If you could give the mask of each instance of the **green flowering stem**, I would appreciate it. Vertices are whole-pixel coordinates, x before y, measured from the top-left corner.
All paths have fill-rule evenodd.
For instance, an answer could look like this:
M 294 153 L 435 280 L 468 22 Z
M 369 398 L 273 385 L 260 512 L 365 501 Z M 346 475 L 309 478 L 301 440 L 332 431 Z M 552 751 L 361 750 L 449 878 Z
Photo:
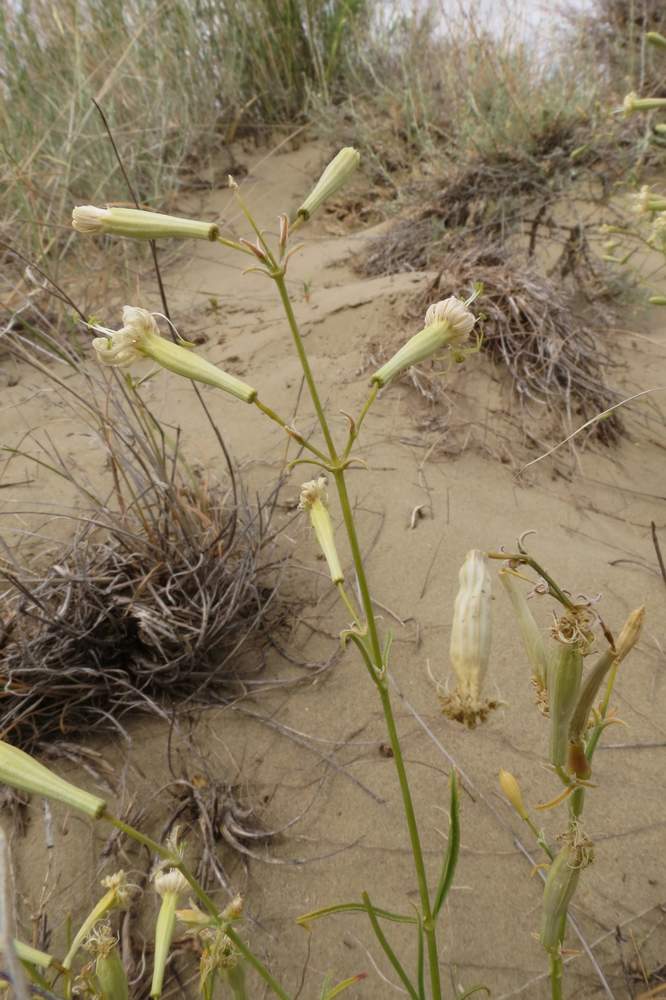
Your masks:
M 338 462 L 338 455 L 328 424 L 310 366 L 293 311 L 286 286 L 284 272 L 278 269 L 272 275 L 276 283 L 302 369 L 304 373 L 309 392 L 328 448 L 331 460 L 334 464 Z
M 388 733 L 403 800 L 403 806 L 407 823 L 417 878 L 423 921 L 423 930 L 426 937 L 433 1000 L 441 1000 L 441 988 L 435 923 L 431 907 L 423 856 L 415 813 L 389 693 L 387 682 L 385 677 L 377 681 Z
M 301 366 L 330 456 L 330 470 L 335 481 L 356 574 L 357 582 L 366 623 L 368 648 L 364 659 L 379 692 L 401 792 L 417 879 L 423 919 L 423 929 L 426 936 L 432 995 L 432 1000 L 441 1000 L 441 986 L 435 924 L 431 906 L 424 860 L 412 798 L 389 693 L 384 659 L 349 495 L 346 486 L 344 461 L 339 458 L 321 401 L 288 294 L 283 272 L 278 268 L 271 274 L 277 286 Z M 361 417 L 366 414 L 376 395 L 372 392 Z M 355 643 L 361 648 L 362 639 Z

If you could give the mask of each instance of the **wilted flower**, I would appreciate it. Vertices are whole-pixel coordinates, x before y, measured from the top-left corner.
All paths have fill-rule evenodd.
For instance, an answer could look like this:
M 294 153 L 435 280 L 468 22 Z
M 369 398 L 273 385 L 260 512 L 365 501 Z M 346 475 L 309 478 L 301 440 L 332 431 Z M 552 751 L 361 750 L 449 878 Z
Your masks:
M 351 147 L 342 148 L 325 169 L 315 186 L 298 210 L 297 215 L 306 221 L 315 213 L 322 203 L 338 191 L 355 171 L 360 163 L 360 155 L 358 151 Z
M 426 312 L 424 328 L 416 334 L 384 365 L 373 375 L 371 381 L 381 387 L 385 385 L 406 368 L 426 359 L 445 346 L 459 346 L 468 338 L 477 320 L 464 302 L 455 297 L 450 297 L 430 306 Z
M 438 323 L 448 323 L 450 328 L 450 343 L 459 344 L 466 340 L 475 325 L 476 319 L 464 302 L 453 296 L 428 306 L 425 317 L 425 327 Z
M 107 890 L 90 912 L 80 927 L 71 944 L 63 963 L 64 968 L 69 969 L 80 947 L 94 929 L 97 923 L 109 912 L 114 909 L 123 909 L 127 907 L 132 893 L 136 887 L 128 882 L 124 871 L 120 870 L 115 873 L 102 879 L 101 884 Z
M 184 377 L 220 388 L 246 403 L 251 403 L 256 399 L 257 391 L 239 379 L 227 373 L 181 344 L 172 342 L 161 336 L 154 317 L 148 310 L 126 305 L 123 309 L 123 327 L 116 331 L 95 327 L 105 333 L 104 337 L 94 338 L 92 342 L 99 360 L 106 365 L 124 367 L 142 357 L 149 357 L 163 367 Z
M 89 205 L 75 207 L 72 214 L 72 224 L 74 229 L 83 234 L 107 234 L 142 239 L 156 239 L 162 237 L 191 238 L 215 241 L 220 233 L 217 225 L 206 222 L 170 216 L 142 210 L 122 208 L 101 208 Z
M 100 993 L 104 1000 L 128 1000 L 128 985 L 127 978 L 117 946 L 118 938 L 113 933 L 109 924 L 105 922 L 93 931 L 85 946 L 96 957 L 95 968 L 95 974 Z
M 188 881 L 178 869 L 172 868 L 166 871 L 162 871 L 157 874 L 154 879 L 154 884 L 156 892 L 163 897 L 170 893 L 177 895 L 185 894 L 190 888 Z
M 301 488 L 298 508 L 309 512 L 311 523 L 319 545 L 325 557 L 333 584 L 338 584 L 344 580 L 344 576 L 335 545 L 334 531 L 327 504 L 326 478 L 322 476 L 317 479 L 304 483 Z
M 473 727 L 480 721 L 484 721 L 489 711 L 497 706 L 498 702 L 481 700 L 481 690 L 490 659 L 491 643 L 491 579 L 485 554 L 477 550 L 469 550 L 459 574 L 460 585 L 455 602 L 450 644 L 450 659 L 458 680 L 454 693 L 441 696 L 443 711 L 449 717 Z

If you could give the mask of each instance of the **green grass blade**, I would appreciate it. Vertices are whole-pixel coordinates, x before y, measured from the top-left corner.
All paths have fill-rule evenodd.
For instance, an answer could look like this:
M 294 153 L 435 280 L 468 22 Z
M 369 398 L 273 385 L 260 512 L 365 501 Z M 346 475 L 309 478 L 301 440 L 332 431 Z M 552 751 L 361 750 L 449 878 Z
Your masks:
M 332 905 L 309 912 L 300 916 L 296 919 L 296 923 L 306 928 L 310 922 L 332 914 L 346 912 L 360 912 L 367 913 L 367 906 L 361 903 L 349 902 Z M 396 913 L 384 909 L 372 907 L 377 917 L 398 923 L 417 924 L 417 918 L 406 915 Z

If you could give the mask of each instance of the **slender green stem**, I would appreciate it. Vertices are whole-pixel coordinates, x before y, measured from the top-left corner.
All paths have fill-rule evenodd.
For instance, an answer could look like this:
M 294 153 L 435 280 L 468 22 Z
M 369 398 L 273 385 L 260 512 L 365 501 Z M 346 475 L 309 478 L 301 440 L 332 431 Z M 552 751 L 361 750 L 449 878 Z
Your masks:
M 376 623 L 372 601 L 363 564 L 363 560 L 350 501 L 346 485 L 344 470 L 337 470 L 334 475 L 346 530 L 352 554 L 360 595 L 367 624 L 368 632 L 376 671 L 381 671 L 383 667 L 382 651 Z
M 225 927 L 225 932 L 243 956 L 247 962 L 260 976 L 281 1000 L 292 1000 L 286 992 L 285 992 L 277 981 L 263 964 L 245 944 L 230 924 Z
M 277 286 L 300 362 L 304 373 L 310 394 L 332 461 L 337 463 L 338 457 L 336 449 L 323 408 L 305 349 L 300 335 L 287 290 L 284 275 L 280 270 L 273 275 Z
M 215 238 L 217 242 L 231 249 L 253 256 L 252 252 L 248 248 L 237 242 L 219 236 Z
M 551 861 L 554 860 L 555 853 L 545 839 L 543 835 L 543 831 L 539 830 L 534 822 L 529 816 L 525 816 L 525 821 L 534 836 L 537 843 L 547 855 Z
M 338 581 L 337 585 L 339 596 L 345 605 L 351 616 L 353 621 L 356 625 L 360 625 L 359 614 L 352 601 L 345 589 L 343 581 Z
M 253 402 L 256 407 L 284 430 L 291 437 L 299 444 L 318 457 L 318 458 L 325 463 L 329 462 L 327 456 L 320 450 L 314 446 L 306 439 L 296 432 L 271 408 L 262 402 L 259 398 L 255 398 Z
M 432 1000 L 441 1000 L 441 986 L 435 924 L 432 913 L 423 855 L 414 808 L 385 676 L 382 650 L 359 542 L 345 479 L 344 468 L 340 466 L 337 451 L 331 434 L 288 295 L 283 273 L 278 270 L 273 276 L 277 286 L 316 413 L 330 454 L 332 467 L 354 564 L 362 604 L 367 626 L 370 648 L 368 656 L 373 677 L 379 691 L 401 791 L 417 878 L 427 945 L 432 993 Z M 375 397 L 372 392 L 362 416 L 366 413 Z
M 272 268 L 276 268 L 277 266 L 275 259 L 261 231 L 244 201 L 236 184 L 235 191 L 236 199 L 244 215 L 251 226 Z
M 551 982 L 551 1000 L 562 1000 L 563 996 L 562 989 L 562 979 L 563 965 L 561 955 L 551 951 L 549 957 L 549 970 Z
M 378 686 L 394 760 L 402 794 L 404 811 L 406 817 L 416 872 L 423 919 L 423 927 L 427 943 L 432 993 L 432 1000 L 441 1000 L 441 987 L 435 925 L 432 913 L 423 856 L 417 824 L 402 752 L 394 717 L 388 687 L 384 680 Z
M 354 443 L 358 437 L 364 420 L 368 412 L 375 400 L 379 391 L 379 387 L 377 383 L 373 383 L 371 391 L 358 418 L 350 428 L 348 441 L 343 454 L 343 459 L 348 458 Z

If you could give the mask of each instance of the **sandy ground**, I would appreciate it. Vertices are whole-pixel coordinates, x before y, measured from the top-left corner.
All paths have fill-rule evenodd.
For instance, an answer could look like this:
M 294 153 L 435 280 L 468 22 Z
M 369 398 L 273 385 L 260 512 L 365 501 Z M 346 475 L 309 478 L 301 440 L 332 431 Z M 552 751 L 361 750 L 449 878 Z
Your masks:
M 487 983 L 495 999 L 547 997 L 544 954 L 537 940 L 541 887 L 531 859 L 541 861 L 529 833 L 497 794 L 497 771 L 502 766 L 515 773 L 531 806 L 556 794 L 559 786 L 542 764 L 548 731 L 533 704 L 528 672 L 504 594 L 496 587 L 491 691 L 507 703 L 485 726 L 471 733 L 442 718 L 428 669 L 441 681 L 448 679 L 448 637 L 459 566 L 468 548 L 512 547 L 518 535 L 533 528 L 532 551 L 572 591 L 603 595 L 603 617 L 615 629 L 634 606 L 647 604 L 647 623 L 639 648 L 621 670 L 614 700 L 628 728 L 611 727 L 597 758 L 585 825 L 596 846 L 596 862 L 583 873 L 573 912 L 581 937 L 570 931 L 567 997 L 630 997 L 641 992 L 628 981 L 620 960 L 653 969 L 666 960 L 664 845 L 664 750 L 666 746 L 663 607 L 666 595 L 656 567 L 649 522 L 664 528 L 663 423 L 658 410 L 638 410 L 628 437 L 613 451 L 590 449 L 580 456 L 573 476 L 547 459 L 518 482 L 511 466 L 525 448 L 516 431 L 516 404 L 498 370 L 479 354 L 453 373 L 444 401 L 433 406 L 406 383 L 386 390 L 367 418 L 359 453 L 370 465 L 349 475 L 382 626 L 395 632 L 392 668 L 396 708 L 433 885 L 446 846 L 448 773 L 454 763 L 462 778 L 462 854 L 441 927 L 445 991 Z M 241 790 L 270 830 L 304 814 L 244 867 L 225 845 L 219 849 L 233 886 L 247 896 L 247 935 L 294 995 L 317 997 L 324 977 L 368 972 L 365 982 L 344 995 L 379 998 L 401 993 L 362 916 L 333 917 L 314 925 L 311 936 L 293 923 L 297 914 L 328 903 L 357 899 L 365 888 L 377 904 L 409 912 L 417 897 L 393 764 L 383 751 L 385 736 L 375 691 L 352 650 L 335 659 L 336 634 L 346 624 L 304 523 L 288 530 L 306 603 L 288 638 L 289 654 L 312 664 L 334 658 L 313 680 L 275 653 L 269 662 L 266 679 L 306 678 L 306 684 L 279 687 L 231 708 L 214 707 L 176 725 L 141 717 L 129 723 L 130 744 L 91 737 L 90 746 L 108 759 L 125 798 L 143 804 L 151 831 L 157 834 L 174 804 L 163 788 L 169 777 L 167 743 L 177 773 L 206 772 Z M 330 410 L 357 412 L 366 395 L 368 353 L 407 334 L 400 319 L 401 305 L 429 279 L 424 273 L 360 281 L 344 261 L 366 236 L 332 234 L 320 226 L 303 232 L 306 248 L 293 260 L 289 282 L 317 379 Z M 259 274 L 242 277 L 235 257 L 220 248 L 196 243 L 194 257 L 168 269 L 165 278 L 173 313 L 185 336 L 204 335 L 203 354 L 259 387 L 263 398 L 282 413 L 293 414 L 301 378 L 272 286 Z M 65 913 L 81 914 L 95 897 L 105 833 L 54 807 L 51 817 L 35 805 L 24 837 L 14 837 L 20 919 L 27 925 L 48 892 L 58 935 Z M 20 368 L 18 385 L 2 391 L 2 444 L 16 444 L 29 428 L 47 428 L 66 456 L 94 477 L 103 471 L 100 453 L 34 373 Z M 210 390 L 205 394 L 240 465 L 258 484 L 273 482 L 285 459 L 283 434 L 258 413 Z M 278 211 L 293 209 L 321 164 L 320 150 L 309 146 L 255 164 L 242 189 L 264 225 L 274 228 Z M 655 320 L 628 314 L 620 331 L 607 331 L 625 363 L 619 379 L 629 389 L 664 385 L 666 339 Z M 147 384 L 145 394 L 154 410 L 182 426 L 187 449 L 206 466 L 220 461 L 187 385 L 165 374 Z M 33 481 L 0 492 L 3 513 L 33 510 L 42 502 L 69 503 L 67 491 L 46 472 L 15 459 L 4 479 Z M 27 514 L 3 520 L 5 541 L 30 549 L 23 528 L 56 538 L 70 528 Z M 204 208 L 244 231 L 227 191 L 213 195 Z M 135 304 L 158 305 L 149 273 L 136 278 Z M 544 826 L 552 838 L 566 826 L 564 809 L 544 814 Z M 450 427 L 468 427 L 465 451 L 454 460 L 452 452 Z M 313 414 L 302 397 L 294 421 L 304 433 L 313 427 Z M 413 934 L 391 929 L 392 942 L 414 957 Z M 66 772 L 92 789 L 94 777 L 68 764 Z M 294 500 L 303 475 L 297 469 L 283 499 Z M 333 415 L 335 430 L 341 436 L 345 418 Z M 410 526 L 417 505 L 424 515 Z

